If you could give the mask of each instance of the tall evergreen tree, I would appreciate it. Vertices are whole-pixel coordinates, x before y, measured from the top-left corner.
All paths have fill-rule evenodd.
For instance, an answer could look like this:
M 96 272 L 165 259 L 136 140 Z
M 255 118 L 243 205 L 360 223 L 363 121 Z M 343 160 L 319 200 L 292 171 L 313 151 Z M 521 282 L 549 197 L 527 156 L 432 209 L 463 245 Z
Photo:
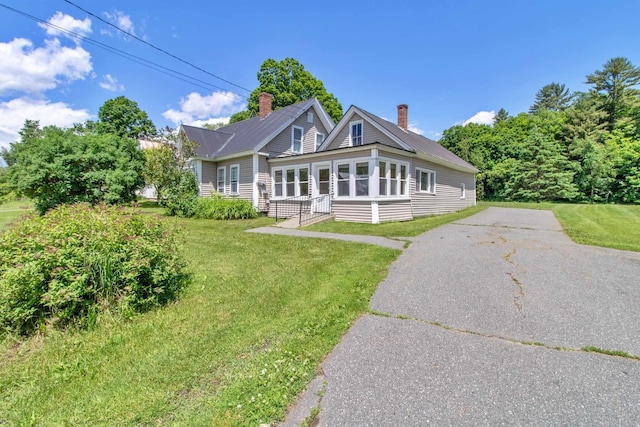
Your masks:
M 509 113 L 503 108 L 501 108 L 495 116 L 494 119 L 493 124 L 495 125 L 499 123 L 503 122 L 509 118 Z
M 504 194 L 510 199 L 532 201 L 538 202 L 543 201 L 572 200 L 578 196 L 577 188 L 573 181 L 574 173 L 567 159 L 562 153 L 557 143 L 544 135 L 537 128 L 533 128 L 530 132 L 525 144 L 526 150 L 523 157 L 518 163 L 506 185 Z
M 540 110 L 562 111 L 569 107 L 573 95 L 568 91 L 570 90 L 564 86 L 566 85 L 553 82 L 541 88 L 536 94 L 534 103 L 530 108 L 529 113 L 536 113 Z
M 611 59 L 605 63 L 602 70 L 598 70 L 591 74 L 587 75 L 587 83 L 593 86 L 591 91 L 600 98 L 602 105 L 602 109 L 607 113 L 607 120 L 608 128 L 611 132 L 615 127 L 617 120 L 621 118 L 629 107 L 632 99 L 638 95 L 638 91 L 633 88 L 640 82 L 640 68 L 636 67 L 626 58 L 619 57 Z

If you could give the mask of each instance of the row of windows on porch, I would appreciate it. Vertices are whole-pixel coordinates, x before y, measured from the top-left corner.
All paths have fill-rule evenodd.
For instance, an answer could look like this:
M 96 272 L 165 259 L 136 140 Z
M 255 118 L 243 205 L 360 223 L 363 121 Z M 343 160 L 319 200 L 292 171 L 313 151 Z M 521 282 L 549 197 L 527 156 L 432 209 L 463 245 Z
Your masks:
M 355 161 L 336 162 L 334 166 L 334 189 L 336 197 L 409 197 L 408 183 L 409 177 L 409 169 L 408 164 L 384 160 L 378 161 L 378 168 L 373 168 L 373 161 Z M 290 166 L 292 167 L 274 168 L 272 177 L 274 197 L 292 197 L 309 195 L 311 178 L 308 166 Z M 435 194 L 436 176 L 434 171 L 416 168 L 416 191 Z M 317 167 L 316 177 L 318 194 L 330 194 L 330 165 Z M 373 185 L 373 180 L 377 180 L 377 189 Z

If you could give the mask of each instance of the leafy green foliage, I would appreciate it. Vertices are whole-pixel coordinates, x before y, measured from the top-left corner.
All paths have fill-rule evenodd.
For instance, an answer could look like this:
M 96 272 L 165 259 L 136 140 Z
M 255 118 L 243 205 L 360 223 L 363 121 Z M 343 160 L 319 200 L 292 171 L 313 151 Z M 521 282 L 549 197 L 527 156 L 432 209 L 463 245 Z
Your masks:
M 136 311 L 144 311 L 172 300 L 187 281 L 175 232 L 156 218 L 127 208 L 79 204 L 70 206 L 64 205 L 49 211 L 44 216 L 32 215 L 0 234 L 0 334 L 29 334 L 46 324 L 57 327 L 76 326 L 90 326 L 101 312 L 111 310 L 128 317 Z
M 258 114 L 259 106 L 259 93 L 266 92 L 272 95 L 272 108 L 275 110 L 313 97 L 317 98 L 332 119 L 336 122 L 343 116 L 342 106 L 334 95 L 327 91 L 322 81 L 316 78 L 299 62 L 293 58 L 286 58 L 279 62 L 273 59 L 268 59 L 263 62 L 257 74 L 259 85 L 248 97 L 248 110 L 235 114 L 231 117 L 230 124 L 249 118 Z
M 106 101 L 100 108 L 98 112 L 99 121 L 95 125 L 97 132 L 103 134 L 114 134 L 124 138 L 131 138 L 136 139 L 149 137 L 155 135 L 157 132 L 156 128 L 152 121 L 148 118 L 147 113 L 139 108 L 137 103 L 123 96 Z
M 203 197 L 198 199 L 195 211 L 195 216 L 199 218 L 223 220 L 240 219 L 251 219 L 257 217 L 257 213 L 251 201 L 234 198 L 226 198 L 219 194 L 214 194 L 210 197 Z
M 11 186 L 19 194 L 34 199 L 36 209 L 41 213 L 63 203 L 69 204 L 83 202 L 94 204 L 104 202 L 109 204 L 126 203 L 136 199 L 135 191 L 143 185 L 142 170 L 144 163 L 143 153 L 137 148 L 137 141 L 111 134 L 100 135 L 94 134 L 79 134 L 72 129 L 66 130 L 51 126 L 43 129 L 33 128 L 27 123 L 24 129 L 22 141 L 11 144 L 10 154 L 11 164 L 8 174 L 8 180 Z
M 186 169 L 182 169 L 175 174 L 173 183 L 168 187 L 162 200 L 159 201 L 160 206 L 165 207 L 167 215 L 183 217 L 187 218 L 195 215 L 198 202 L 198 183 L 195 174 L 190 170 Z
M 4 167 L 0 167 L 0 204 L 11 201 L 15 200 L 16 197 L 9 184 L 7 176 L 8 169 Z
M 640 70 L 624 58 L 613 58 L 605 64 L 603 69 L 587 76 L 588 83 L 594 87 L 587 93 L 570 94 L 563 84 L 552 83 L 543 87 L 536 95 L 536 103 L 532 106 L 529 114 L 521 113 L 512 118 L 502 109 L 496 116 L 493 126 L 473 124 L 446 129 L 439 143 L 482 170 L 477 176 L 477 198 L 494 200 L 532 200 L 640 203 L 640 159 L 640 92 L 635 88 L 640 82 Z

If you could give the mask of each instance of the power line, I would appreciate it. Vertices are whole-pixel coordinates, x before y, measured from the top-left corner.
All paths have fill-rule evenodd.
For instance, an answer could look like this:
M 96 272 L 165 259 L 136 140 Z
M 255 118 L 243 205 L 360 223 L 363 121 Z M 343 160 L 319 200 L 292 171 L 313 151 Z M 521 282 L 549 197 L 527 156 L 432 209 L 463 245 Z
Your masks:
M 65 33 L 73 37 L 87 42 L 95 46 L 103 49 L 109 52 L 147 67 L 164 74 L 207 90 L 213 88 L 225 91 L 221 94 L 225 96 L 230 96 L 234 95 L 246 100 L 247 97 L 221 87 L 164 66 L 129 53 L 109 45 L 61 27 L 24 12 L 1 3 L 1 6 L 15 13 L 37 22 Z M 203 84 L 195 83 L 198 82 Z M 207 85 L 208 87 L 202 85 Z
M 173 58 L 190 66 L 215 78 L 225 82 L 240 89 L 244 90 L 250 93 L 252 90 L 243 87 L 210 72 L 165 50 L 134 35 L 112 23 L 89 11 L 69 0 L 64 0 L 64 1 L 106 24 L 127 35 Z

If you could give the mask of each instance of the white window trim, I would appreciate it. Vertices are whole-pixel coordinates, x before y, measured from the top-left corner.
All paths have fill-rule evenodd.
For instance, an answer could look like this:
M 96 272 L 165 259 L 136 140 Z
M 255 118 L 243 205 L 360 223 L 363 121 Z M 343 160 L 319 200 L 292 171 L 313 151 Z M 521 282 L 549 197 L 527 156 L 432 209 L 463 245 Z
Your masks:
M 304 141 L 304 128 L 300 126 L 293 125 L 292 127 L 291 136 L 291 152 L 295 154 L 303 154 L 304 148 L 303 149 Z M 294 147 L 294 140 L 295 130 L 299 129 L 301 134 L 300 145 L 300 150 L 295 152 Z
M 311 189 L 312 181 L 311 172 L 311 168 L 309 164 L 300 164 L 296 165 L 284 166 L 272 169 L 272 192 L 273 196 L 272 199 L 276 200 L 280 200 L 292 197 L 296 197 L 300 196 L 300 169 L 307 169 L 307 181 L 308 189 Z M 287 185 L 288 183 L 285 171 L 294 169 L 294 195 L 287 194 Z M 275 188 L 276 183 L 275 180 L 275 175 L 277 171 L 282 172 L 282 196 L 275 196 L 276 193 Z M 306 194 L 301 196 L 309 196 L 309 190 Z
M 360 146 L 364 145 L 364 129 L 363 120 L 357 120 L 349 122 L 349 146 L 353 147 L 354 146 Z M 359 124 L 361 125 L 361 133 L 360 137 L 362 142 L 358 145 L 354 145 L 353 142 L 353 136 L 352 132 L 353 130 L 353 126 Z
M 387 195 L 378 194 L 378 197 L 382 198 L 401 199 L 410 198 L 409 182 L 410 174 L 409 175 L 410 166 L 408 162 L 386 157 L 380 157 L 378 160 L 378 166 L 380 162 L 385 162 L 386 169 L 385 174 L 385 179 L 387 183 Z M 397 165 L 396 174 L 396 195 L 391 195 L 390 186 L 391 188 L 390 165 L 392 163 Z M 401 188 L 401 166 L 405 166 L 406 170 L 405 185 L 405 194 L 401 194 L 400 190 Z
M 461 194 L 460 199 L 466 199 L 466 187 L 465 183 L 461 183 L 460 190 L 461 190 Z
M 435 195 L 437 192 L 437 182 L 436 171 L 428 169 L 416 167 L 416 193 L 431 194 Z M 421 189 L 421 173 L 433 174 L 433 191 L 426 191 Z
M 240 194 L 240 165 L 238 164 L 234 164 L 229 166 L 229 194 L 236 195 Z M 237 167 L 237 191 L 235 192 L 232 191 L 232 177 L 233 175 L 232 170 Z
M 375 159 L 368 157 L 356 158 L 333 161 L 333 171 L 334 193 L 334 198 L 338 200 L 359 200 L 376 199 L 370 195 L 372 191 L 373 183 L 372 183 L 375 164 Z M 356 196 L 356 182 L 355 175 L 357 163 L 362 163 L 367 161 L 369 170 L 369 180 L 368 185 L 369 191 L 369 195 L 363 196 Z M 338 166 L 349 164 L 349 196 L 339 195 L 338 192 Z
M 320 132 L 316 132 L 315 141 L 315 146 L 314 151 L 317 152 L 319 147 L 324 143 L 325 138 L 325 134 Z M 317 138 L 321 135 L 322 137 L 322 141 L 320 145 L 318 145 Z
M 307 122 L 309 123 L 313 123 L 314 119 L 314 117 L 313 112 L 309 111 L 307 113 Z
M 216 179 L 216 188 L 219 194 L 226 194 L 226 166 L 220 166 L 217 168 Z M 219 178 L 219 173 L 221 169 L 223 172 L 223 182 L 222 191 L 220 191 L 219 184 L 220 183 Z

